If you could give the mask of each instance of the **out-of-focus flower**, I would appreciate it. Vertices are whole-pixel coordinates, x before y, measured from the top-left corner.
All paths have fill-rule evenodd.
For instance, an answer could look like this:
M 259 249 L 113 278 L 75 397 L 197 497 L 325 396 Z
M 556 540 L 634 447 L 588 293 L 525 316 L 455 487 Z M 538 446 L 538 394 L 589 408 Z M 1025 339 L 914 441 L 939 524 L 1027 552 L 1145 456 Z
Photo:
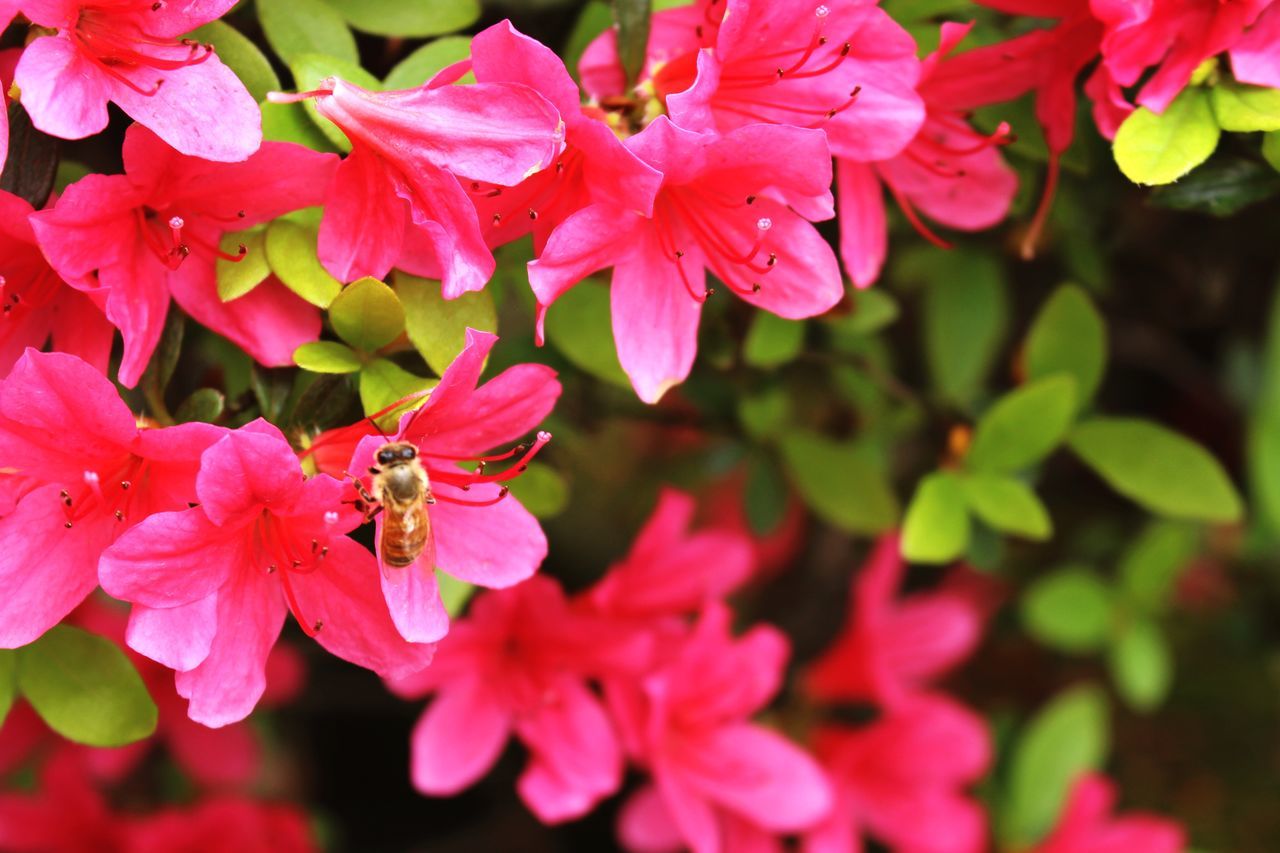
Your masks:
M 709 269 L 736 295 L 782 317 L 796 319 L 819 315 L 837 304 L 845 291 L 833 251 L 810 222 L 833 216 L 830 154 L 822 131 L 772 125 L 750 125 L 720 136 L 687 132 L 661 116 L 628 143 L 630 149 L 665 175 L 651 219 L 615 204 L 595 204 L 569 217 L 551 236 L 540 258 L 529 265 L 530 282 L 542 312 L 567 290 L 593 272 L 612 266 L 612 321 L 619 359 L 642 401 L 654 403 L 689 374 L 695 356 L 701 307 L 710 294 L 705 275 Z
M 88 296 L 66 286 L 41 253 L 28 219 L 33 210 L 27 201 L 0 190 L 0 375 L 6 374 L 27 347 L 40 348 L 52 338 L 54 349 L 76 355 L 105 374 L 114 330 Z
M 0 611 L 0 647 L 13 648 L 30 643 L 72 611 L 98 584 L 99 556 L 119 535 L 153 513 L 185 506 L 196 493 L 196 474 L 200 455 L 226 431 L 201 422 L 160 429 L 141 429 L 113 386 L 102 374 L 73 355 L 27 350 L 0 385 L 0 501 L 11 510 L 0 521 L 0 535 L 8 544 L 0 553 L 0 585 L 6 604 Z
M 334 155 L 317 153 L 293 143 L 267 142 L 244 163 L 215 163 L 177 153 L 147 128 L 135 124 L 127 131 L 123 152 L 125 175 L 90 175 L 69 186 L 52 209 L 35 213 L 30 219 L 41 249 L 62 278 L 104 307 L 108 320 L 123 332 L 124 349 L 119 378 L 127 387 L 136 384 L 160 338 L 171 295 L 196 320 L 237 343 L 261 363 L 270 366 L 290 365 L 296 346 L 319 338 L 320 313 L 272 277 L 244 296 L 225 303 L 218 297 L 214 261 L 227 255 L 218 248 L 224 233 L 266 222 L 292 210 L 320 203 L 337 161 Z
M 168 853 L 179 850 L 189 853 L 310 853 L 321 849 L 314 838 L 305 813 L 293 805 L 258 801 L 242 796 L 222 795 L 201 800 L 194 808 L 169 808 L 135 820 L 130 827 L 126 853 Z
M 37 128 L 59 138 L 78 139 L 103 131 L 108 122 L 107 102 L 112 102 L 175 149 L 187 155 L 215 161 L 243 161 L 259 149 L 262 139 L 259 107 L 237 76 L 218 59 L 212 47 L 182 37 L 200 26 L 218 18 L 234 5 L 234 0 L 209 0 L 205 2 L 173 2 L 146 0 L 20 0 L 21 11 L 38 26 L 58 31 L 35 39 L 25 48 L 14 77 L 21 92 L 21 101 Z
M 39 789 L 32 794 L 0 793 L 0 849 L 17 853 L 49 853 L 53 851 L 103 851 L 107 853 L 123 853 L 128 850 L 128 826 L 125 818 L 112 813 L 104 797 L 94 788 L 77 752 L 69 748 L 54 753 L 39 771 Z
M 603 705 L 587 685 L 587 679 L 608 674 L 636 676 L 648 662 L 647 639 L 621 622 L 573 611 L 555 580 L 536 576 L 511 589 L 484 593 L 475 600 L 467 617 L 455 623 L 431 667 L 405 679 L 390 682 L 393 691 L 407 698 L 435 694 L 413 733 L 412 779 L 418 790 L 431 795 L 452 795 L 474 783 L 494 765 L 509 737 L 516 736 L 530 752 L 530 760 L 517 785 L 521 798 L 542 821 L 552 823 L 580 817 L 620 786 L 623 754 Z
M 1178 853 L 1185 849 L 1185 833 L 1179 824 L 1161 816 L 1139 812 L 1116 816 L 1111 814 L 1115 806 L 1116 792 L 1114 784 L 1105 777 L 1097 774 L 1087 774 L 1076 782 L 1056 826 L 1044 840 L 1033 849 L 1032 853 Z
M 458 180 L 512 187 L 556 162 L 563 149 L 565 127 L 555 107 L 530 87 L 511 83 L 483 83 L 461 86 L 430 84 L 414 90 L 371 92 L 337 78 L 325 78 L 317 90 L 296 95 L 272 95 L 279 103 L 313 97 L 318 111 L 344 131 L 353 147 L 338 169 L 325 209 L 319 236 L 320 258 L 329 271 L 344 282 L 364 276 L 382 277 L 394 266 L 413 273 L 441 279 L 446 299 L 484 288 L 496 265 L 483 237 L 474 204 Z
M 265 689 L 265 663 L 290 610 L 303 630 L 333 654 L 389 677 L 407 675 L 429 664 L 433 646 L 405 642 L 396 631 L 377 586 L 378 571 L 372 554 L 344 534 L 361 522 L 357 514 L 343 509 L 344 484 L 324 474 L 307 480 L 287 440 L 274 426 L 257 421 L 221 438 L 203 454 L 195 487 L 200 505 L 184 511 L 155 513 L 122 537 L 103 556 L 99 574 L 106 592 L 134 604 L 126 637 L 131 648 L 177 671 L 176 688 L 189 702 L 189 717 L 208 726 L 222 726 L 248 716 Z

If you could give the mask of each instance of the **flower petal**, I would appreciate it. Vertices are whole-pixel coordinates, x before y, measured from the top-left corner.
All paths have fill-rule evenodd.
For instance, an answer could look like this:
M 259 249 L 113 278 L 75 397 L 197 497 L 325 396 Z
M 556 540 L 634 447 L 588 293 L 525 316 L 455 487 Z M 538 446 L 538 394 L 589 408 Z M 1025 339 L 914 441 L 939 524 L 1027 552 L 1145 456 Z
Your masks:
M 106 127 L 108 120 L 107 104 L 111 87 L 105 74 L 67 38 L 60 35 L 37 38 L 26 47 L 15 71 L 14 82 L 22 93 L 22 103 L 36 128 L 52 136 L 67 139 L 80 139 L 97 133 Z
M 217 628 L 217 594 L 212 593 L 187 604 L 166 608 L 151 608 L 137 603 L 132 607 L 126 632 L 126 641 L 130 648 L 165 666 L 178 671 L 192 670 L 208 657 Z
M 104 589 L 113 597 L 155 608 L 171 608 L 192 603 L 211 595 L 226 583 L 234 571 L 249 563 L 249 547 L 242 536 L 214 525 L 201 507 L 177 512 L 162 512 L 149 516 L 125 532 L 102 556 L 99 573 Z
M 366 276 L 383 278 L 399 257 L 406 227 L 408 206 L 396 191 L 396 179 L 384 160 L 367 146 L 357 143 L 338 167 L 320 225 L 319 240 L 319 258 L 326 269 L 339 280 L 347 282 Z
M 840 251 L 844 265 L 855 285 L 860 288 L 867 288 L 877 280 L 887 255 L 888 228 L 882 187 L 873 167 L 850 160 L 840 160 L 837 172 L 839 199 Z
M 539 523 L 511 494 L 490 506 L 464 506 L 441 500 L 429 508 L 436 549 L 436 565 L 445 572 L 467 582 L 491 588 L 504 588 L 519 583 L 534 574 L 547 555 L 547 541 Z M 438 484 L 433 487 L 437 494 L 467 501 L 481 501 L 496 498 L 499 487 L 493 484 L 475 485 L 466 493 L 455 487 Z
M 452 684 L 440 691 L 414 727 L 411 742 L 411 776 L 414 787 L 422 793 L 438 796 L 454 795 L 482 778 L 498 759 L 508 738 L 511 722 L 507 709 L 476 678 Z
M 262 505 L 272 503 L 279 507 L 286 506 L 298 495 L 306 480 L 296 456 L 288 442 L 276 427 L 260 419 L 248 426 L 256 429 L 243 428 L 229 433 L 203 453 L 196 486 L 202 510 L 215 525 L 223 526 L 255 514 Z

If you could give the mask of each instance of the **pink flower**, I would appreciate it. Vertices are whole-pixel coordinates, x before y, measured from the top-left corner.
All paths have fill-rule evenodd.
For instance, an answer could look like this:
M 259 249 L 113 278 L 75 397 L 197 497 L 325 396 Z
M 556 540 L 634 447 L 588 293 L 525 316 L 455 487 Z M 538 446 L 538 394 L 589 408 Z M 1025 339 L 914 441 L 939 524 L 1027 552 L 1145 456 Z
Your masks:
M 620 361 L 642 401 L 654 403 L 689 374 L 696 351 L 698 322 L 708 291 L 704 278 L 708 268 L 733 292 L 754 305 L 791 319 L 815 316 L 833 307 L 843 296 L 843 284 L 833 251 L 809 221 L 832 216 L 830 155 L 822 131 L 770 125 L 750 125 L 720 136 L 687 132 L 661 116 L 628 143 L 632 151 L 665 175 L 651 219 L 617 204 L 595 204 L 569 217 L 551 236 L 540 258 L 529 265 L 530 282 L 542 311 L 577 282 L 596 271 L 613 266 L 612 321 Z
M 975 231 L 990 227 L 1005 217 L 1017 189 L 1017 178 L 996 149 L 1012 138 L 1005 126 L 989 137 L 974 132 L 963 113 L 934 104 L 930 97 L 939 63 L 967 33 L 972 25 L 943 24 L 939 50 L 922 61 L 919 90 L 927 111 L 923 127 L 902 153 L 875 163 L 857 162 L 868 158 L 839 159 L 838 170 L 842 258 L 856 286 L 867 287 L 877 278 L 887 252 L 887 224 L 881 185 L 886 187 L 910 222 L 931 242 L 948 248 L 921 220 L 917 212 L 959 231 Z
M 0 793 L 0 849 L 17 853 L 47 853 L 51 851 L 101 851 L 112 853 L 127 851 L 128 824 L 125 818 L 112 813 L 104 797 L 93 787 L 77 752 L 70 748 L 55 753 L 39 771 L 39 789 L 30 794 Z
M 201 800 L 194 808 L 169 808 L 134 820 L 129 832 L 127 853 L 167 853 L 178 850 L 194 853 L 312 853 L 321 849 L 315 838 L 306 813 L 291 804 L 256 801 L 241 795 L 222 795 Z
M 435 568 L 480 587 L 509 587 L 531 577 L 547 555 L 547 541 L 537 520 L 509 493 L 507 485 L 551 438 L 541 431 L 534 442 L 503 453 L 483 455 L 491 449 L 526 435 L 549 414 L 562 389 L 553 371 L 543 365 L 518 364 L 477 388 L 486 358 L 498 337 L 468 329 L 466 347 L 448 368 L 422 408 L 404 414 L 395 436 L 368 435 L 359 441 L 348 470 L 364 472 L 373 464 L 377 448 L 389 441 L 406 441 L 417 447 L 417 458 L 427 472 L 433 501 L 427 508 L 430 526 L 426 547 L 415 563 L 400 569 L 383 565 L 382 588 L 396 626 L 407 640 L 432 643 L 448 633 L 448 616 L 439 597 Z M 376 517 L 379 561 L 385 512 Z M 507 463 L 503 471 L 485 472 L 488 463 Z M 465 460 L 479 466 L 467 471 L 456 464 Z
M 13 72 L 22 51 L 18 48 L 0 50 L 0 172 L 3 172 L 7 158 L 9 142 L 9 127 L 8 120 L 9 92 L 13 77 Z M 3 32 L 17 11 L 16 5 L 0 2 L 0 32 Z
M 554 106 L 529 87 L 512 83 L 485 83 L 461 86 L 441 85 L 436 81 L 414 90 L 370 92 L 336 78 L 326 78 L 318 90 L 297 95 L 272 95 L 277 102 L 314 98 L 319 112 L 340 127 L 351 141 L 352 151 L 338 167 L 320 228 L 320 257 L 329 272 L 346 282 L 363 276 L 383 277 L 394 266 L 416 274 L 442 279 L 446 299 L 483 288 L 494 270 L 494 260 L 485 243 L 474 205 L 458 179 L 512 187 L 555 162 L 563 147 L 564 125 Z
M 647 647 L 643 637 L 606 619 L 572 612 L 557 582 L 538 576 L 507 590 L 485 593 L 476 599 L 467 618 L 455 623 L 430 669 L 389 684 L 402 697 L 436 696 L 415 727 L 412 742 L 412 779 L 416 788 L 427 795 L 448 796 L 463 790 L 485 775 L 497 760 L 512 734 L 528 748 L 531 758 L 517 785 L 521 798 L 542 822 L 553 823 L 580 817 L 620 786 L 622 769 L 622 751 L 605 710 L 586 680 L 607 673 L 636 673 L 646 663 Z
M 1076 782 L 1057 825 L 1045 840 L 1033 849 L 1033 853 L 1180 853 L 1186 846 L 1185 833 L 1177 823 L 1159 816 L 1143 813 L 1133 813 L 1118 817 L 1110 817 L 1116 798 L 1115 786 L 1103 776 L 1089 773 Z
M 586 600 L 596 612 L 622 619 L 654 619 L 695 613 L 707 604 L 722 599 L 750 577 L 754 567 L 754 554 L 750 538 L 740 533 L 714 528 L 690 531 L 696 507 L 692 496 L 671 488 L 663 488 L 654 511 L 637 536 L 625 558 L 610 568 L 604 578 L 586 594 Z
M 828 728 L 817 733 L 818 751 L 837 789 L 836 807 L 828 820 L 805 836 L 804 853 L 853 853 L 863 848 L 857 836 L 865 831 L 893 849 L 910 853 L 980 853 L 988 848 L 986 818 L 982 807 L 963 791 L 982 777 L 992 762 L 992 745 L 983 719 L 962 706 L 941 696 L 921 695 L 863 729 Z
M 610 679 L 605 692 L 629 753 L 653 775 L 657 797 L 644 790 L 621 812 L 619 834 L 625 846 L 636 851 L 661 849 L 651 842 L 678 836 L 695 853 L 736 851 L 727 838 L 733 824 L 743 822 L 771 834 L 800 832 L 824 819 L 832 805 L 831 789 L 818 765 L 801 749 L 778 734 L 748 721 L 779 689 L 787 654 L 786 641 L 781 632 L 758 626 L 737 640 L 730 636 L 730 612 L 721 605 L 709 606 L 674 658 L 639 682 Z
M 0 553 L 0 585 L 6 604 L 0 611 L 0 648 L 13 648 L 30 643 L 72 611 L 98 584 L 99 554 L 121 533 L 154 512 L 182 507 L 194 494 L 199 455 L 226 431 L 212 425 L 191 423 L 163 429 L 141 429 L 112 384 L 96 370 L 72 355 L 27 350 L 0 385 L 0 471 L 0 502 L 13 510 L 0 519 L 0 535 L 8 545 Z
M 247 717 L 264 692 L 266 659 L 280 632 L 287 611 L 291 611 L 303 629 L 331 653 L 386 676 L 404 676 L 429 664 L 433 647 L 405 642 L 397 633 L 376 585 L 377 569 L 372 554 L 343 534 L 359 523 L 357 514 L 343 511 L 344 484 L 324 474 L 307 480 L 288 442 L 277 428 L 260 420 L 225 436 L 203 453 L 195 486 L 200 505 L 183 511 L 155 513 L 119 539 L 103 556 L 99 575 L 107 593 L 134 603 L 127 634 L 129 647 L 175 670 L 177 691 L 189 701 L 188 716 L 208 726 L 222 726 Z
M 1273 88 L 1280 88 L 1280 5 L 1272 3 L 1257 18 L 1252 25 L 1230 49 L 1231 66 L 1235 78 L 1240 82 Z
M 535 254 L 540 253 L 550 233 L 571 214 L 595 202 L 616 202 L 649 216 L 663 176 L 631 153 L 601 118 L 599 111 L 584 111 L 578 88 L 559 57 L 544 45 L 516 31 L 507 20 L 482 31 L 472 41 L 470 67 L 479 82 L 522 84 L 542 94 L 558 111 L 565 124 L 565 147 L 552 166 L 507 189 L 474 181 L 467 183 L 489 245 L 500 245 L 532 232 Z
M 223 233 L 266 222 L 292 210 L 320 203 L 337 158 L 292 144 L 269 142 L 244 163 L 222 164 L 180 155 L 145 128 L 134 124 L 126 134 L 123 154 L 126 175 L 91 175 L 69 186 L 53 209 L 36 213 L 30 218 L 41 249 L 61 278 L 105 305 L 106 317 L 122 332 L 125 344 L 119 379 L 125 386 L 135 385 L 160 338 L 170 295 L 196 320 L 237 343 L 261 363 L 270 366 L 290 365 L 295 347 L 319 338 L 320 313 L 272 278 L 238 299 L 223 303 L 216 291 L 215 266 Z
M 56 29 L 57 33 L 35 39 L 26 47 L 15 74 L 23 105 L 37 128 L 53 136 L 76 140 L 104 130 L 108 121 L 107 103 L 112 102 L 181 153 L 214 161 L 243 161 L 256 151 L 262 142 L 260 109 L 241 81 L 214 55 L 213 48 L 180 37 L 221 16 L 234 5 L 234 0 L 209 0 L 205 2 L 174 2 L 146 0 L 110 0 L 106 3 L 81 0 L 21 0 L 22 12 L 38 26 Z
M 88 296 L 68 287 L 51 268 L 39 249 L 28 218 L 33 211 L 27 201 L 0 190 L 0 375 L 7 373 L 27 347 L 42 348 L 51 338 L 57 350 L 74 354 L 103 372 L 107 371 L 113 332 L 112 327 Z
M 825 654 L 814 663 L 806 678 L 806 687 L 813 696 L 826 701 L 868 701 L 894 707 L 904 702 L 917 689 L 967 658 L 978 645 L 984 621 L 982 608 L 969 590 L 941 589 L 909 596 L 899 602 L 893 601 L 906 569 L 899 550 L 897 534 L 881 537 L 853 584 L 846 627 Z

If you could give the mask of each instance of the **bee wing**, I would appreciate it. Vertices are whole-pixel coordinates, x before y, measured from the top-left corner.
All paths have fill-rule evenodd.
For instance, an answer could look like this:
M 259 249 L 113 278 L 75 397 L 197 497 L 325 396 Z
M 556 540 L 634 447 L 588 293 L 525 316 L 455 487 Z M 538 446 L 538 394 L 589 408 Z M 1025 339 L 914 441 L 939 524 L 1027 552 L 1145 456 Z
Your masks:
M 379 564 L 385 578 L 392 583 L 401 583 L 407 578 L 409 572 L 433 572 L 435 567 L 435 545 L 430 519 L 425 503 L 420 503 L 406 512 L 403 520 L 395 534 L 411 537 L 415 544 L 420 543 L 421 550 L 412 564 L 402 567 L 389 565 L 381 557 L 386 548 L 386 538 L 390 528 L 395 527 L 384 520 L 378 536 L 378 550 Z

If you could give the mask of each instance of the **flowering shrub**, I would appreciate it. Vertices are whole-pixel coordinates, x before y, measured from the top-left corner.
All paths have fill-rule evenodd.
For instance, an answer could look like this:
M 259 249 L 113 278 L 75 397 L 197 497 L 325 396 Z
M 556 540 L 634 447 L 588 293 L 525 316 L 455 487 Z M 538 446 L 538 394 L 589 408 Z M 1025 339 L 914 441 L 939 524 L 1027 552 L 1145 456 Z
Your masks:
M 0 792 L 0 851 L 414 849 L 978 853 L 1273 849 L 1280 840 L 1272 815 L 1274 558 L 1280 539 L 1280 306 L 1269 287 L 1280 266 L 1271 227 L 1280 195 L 1280 4 L 1265 0 L 527 0 L 0 0 Z

